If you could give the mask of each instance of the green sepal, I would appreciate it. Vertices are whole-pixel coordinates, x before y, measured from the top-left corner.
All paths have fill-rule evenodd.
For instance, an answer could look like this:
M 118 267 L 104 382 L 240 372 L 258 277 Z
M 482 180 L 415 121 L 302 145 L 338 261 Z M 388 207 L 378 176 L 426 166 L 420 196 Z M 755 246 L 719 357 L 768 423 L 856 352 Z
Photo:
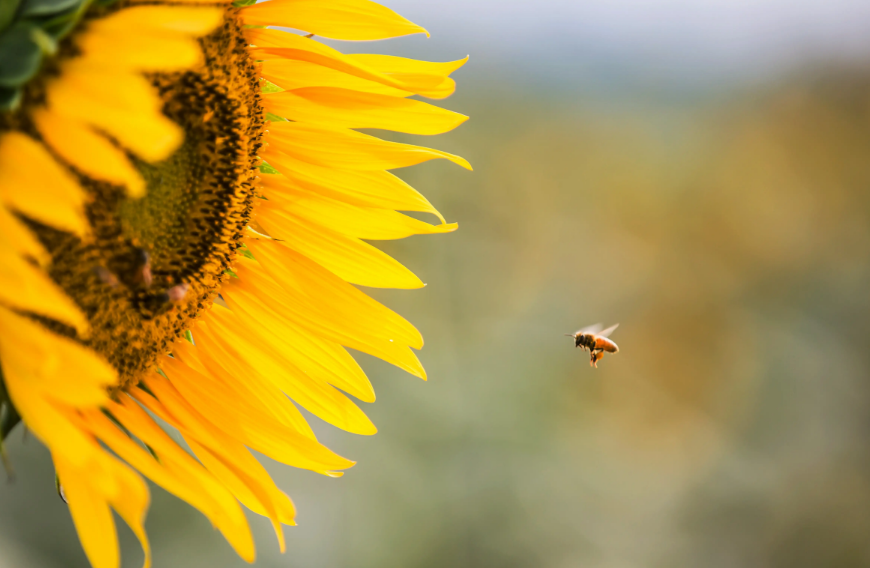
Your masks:
M 147 384 L 141 381 L 137 384 L 137 388 L 145 392 L 156 399 L 157 398 L 151 390 L 147 385 Z M 165 377 L 162 372 L 158 368 L 157 372 Z
M 289 122 L 286 118 L 279 116 L 269 112 L 266 112 L 265 115 L 266 120 L 268 120 L 272 122 Z
M 107 417 L 121 430 L 132 440 L 136 441 L 138 439 L 130 432 L 128 428 L 121 423 L 110 411 L 106 409 L 102 409 L 102 413 Z M 155 459 L 155 460 L 160 461 L 158 456 L 151 446 L 146 443 L 139 440 L 147 450 Z
M 155 451 L 149 444 L 142 442 L 143 445 L 156 461 L 161 462 L 161 461 L 158 455 Z
M 237 8 L 240 8 L 253 5 L 258 1 L 256 0 L 237 0 L 233 2 L 233 6 Z
M 93 0 L 80 0 L 72 10 L 58 14 L 45 21 L 41 24 L 41 28 L 56 40 L 60 40 L 73 30 L 93 3 Z
M 7 30 L 0 35 L 0 87 L 14 88 L 23 85 L 37 73 L 44 53 L 39 44 L 35 39 L 36 26 L 30 23 L 20 23 Z
M 22 97 L 22 92 L 20 88 L 10 88 L 0 87 L 0 111 L 4 111 L 15 110 L 20 105 Z
M 12 403 L 11 398 L 8 393 L 5 386 L 5 382 L 1 370 L 0 372 L 0 444 L 4 441 L 12 430 L 21 420 L 20 416 Z
M 24 0 L 21 7 L 18 17 L 22 19 L 52 16 L 77 8 L 82 2 L 82 0 Z
M 6 389 L 2 369 L 0 369 L 0 460 L 7 474 L 7 478 L 11 481 L 14 477 L 14 473 L 7 455 L 4 441 L 13 428 L 22 420 L 12 404 L 11 399 Z
M 261 92 L 265 94 L 281 92 L 285 90 L 279 86 L 264 79 L 261 79 L 262 86 L 261 87 Z
M 21 422 L 21 418 L 9 399 L 3 386 L 2 378 L 0 378 L 0 460 L 6 472 L 7 476 L 10 480 L 14 478 L 14 472 L 7 454 L 4 442 L 13 429 Z
M 20 4 L 20 0 L 0 0 L 0 32 L 1 32 L 11 25 L 15 18 L 18 8 Z
M 4 441 L 15 427 L 21 422 L 21 418 L 17 411 L 8 400 L 0 409 L 0 442 Z
M 266 174 L 277 174 L 281 173 L 278 170 L 271 166 L 266 163 L 262 163 L 259 167 L 260 172 Z
M 251 251 L 245 246 L 243 246 L 238 249 L 240 253 L 243 256 L 252 260 L 255 260 L 255 258 Z
M 21 419 L 5 392 L 3 385 L 2 379 L 0 379 L 0 460 L 5 470 L 9 480 L 14 479 L 14 473 L 6 449 L 4 442 L 8 435 Z
M 68 503 L 64 490 L 57 473 L 55 473 L 55 487 L 58 495 L 64 503 Z
M 44 31 L 40 28 L 35 28 L 32 32 L 31 37 L 40 49 L 44 55 L 56 55 L 58 48 L 58 44 L 55 38 Z

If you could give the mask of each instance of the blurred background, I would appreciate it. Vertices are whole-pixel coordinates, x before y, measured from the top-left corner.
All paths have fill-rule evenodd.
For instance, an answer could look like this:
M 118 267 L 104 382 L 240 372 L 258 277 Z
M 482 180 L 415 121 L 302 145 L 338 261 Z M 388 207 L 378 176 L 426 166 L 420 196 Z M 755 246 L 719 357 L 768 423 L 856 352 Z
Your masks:
M 421 291 L 372 291 L 375 296 L 414 322 L 428 340 L 421 356 L 431 378 L 426 384 L 367 356 L 358 355 L 378 391 L 378 403 L 364 407 L 381 431 L 374 437 L 359 437 L 316 423 L 323 442 L 359 463 L 339 480 L 268 463 L 278 483 L 297 503 L 299 527 L 287 528 L 288 553 L 280 555 L 267 521 L 251 517 L 259 545 L 258 567 L 318 568 L 540 567 L 545 568 L 870 567 L 870 13 L 870 2 L 854 0 L 665 0 L 645 2 L 622 0 L 391 0 L 384 3 L 431 30 L 433 37 L 341 46 L 347 51 L 379 51 L 434 60 L 472 59 L 457 75 L 460 91 L 443 105 L 473 118 L 450 135 L 419 141 L 470 158 L 474 174 L 440 162 L 399 172 L 461 228 L 451 235 L 384 243 L 384 248 L 417 272 L 429 286 Z M 0 568 L 86 568 L 68 511 L 56 494 L 48 452 L 17 431 L 9 450 L 19 477 L 0 486 Z M 198 512 L 154 487 L 148 526 L 157 567 L 234 568 L 245 565 Z M 594 369 L 564 334 L 595 322 L 622 324 L 612 336 L 621 349 Z M 123 566 L 141 566 L 142 554 L 122 522 Z

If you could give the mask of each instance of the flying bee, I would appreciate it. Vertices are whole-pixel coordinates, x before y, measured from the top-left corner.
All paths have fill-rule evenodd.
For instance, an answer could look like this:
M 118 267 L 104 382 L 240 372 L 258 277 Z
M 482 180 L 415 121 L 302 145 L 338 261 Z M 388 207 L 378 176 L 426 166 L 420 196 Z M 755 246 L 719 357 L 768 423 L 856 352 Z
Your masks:
M 575 346 L 590 351 L 591 356 L 590 365 L 597 368 L 597 363 L 603 356 L 605 352 L 612 353 L 618 353 L 618 345 L 607 337 L 617 328 L 619 324 L 614 325 L 602 331 L 600 323 L 580 330 L 572 334 L 566 334 L 566 336 L 574 337 L 575 341 Z

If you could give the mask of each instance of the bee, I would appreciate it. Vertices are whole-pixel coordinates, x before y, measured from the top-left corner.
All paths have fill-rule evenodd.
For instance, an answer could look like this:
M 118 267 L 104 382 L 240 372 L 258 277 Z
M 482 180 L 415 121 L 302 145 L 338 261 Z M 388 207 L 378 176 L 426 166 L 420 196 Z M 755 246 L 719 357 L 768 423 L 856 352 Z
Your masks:
M 575 341 L 575 346 L 590 351 L 591 356 L 590 365 L 597 368 L 597 363 L 603 356 L 605 352 L 614 353 L 618 352 L 618 345 L 607 337 L 617 328 L 619 324 L 614 325 L 602 331 L 600 323 L 580 330 L 572 334 L 566 334 L 566 336 L 574 337 Z

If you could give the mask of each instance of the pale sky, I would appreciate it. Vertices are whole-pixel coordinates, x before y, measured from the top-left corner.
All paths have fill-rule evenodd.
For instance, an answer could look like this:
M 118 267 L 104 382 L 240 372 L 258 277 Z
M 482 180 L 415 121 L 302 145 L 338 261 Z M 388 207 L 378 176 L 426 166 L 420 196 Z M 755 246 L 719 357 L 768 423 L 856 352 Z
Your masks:
M 585 54 L 660 59 L 668 64 L 679 65 L 684 61 L 695 65 L 707 59 L 714 65 L 745 65 L 761 67 L 802 60 L 835 57 L 870 58 L 870 0 L 584 0 L 380 0 L 386 5 L 427 28 L 434 34 L 429 46 L 439 50 L 475 52 L 487 58 L 505 58 L 552 53 L 559 57 Z
M 431 24 L 448 25 L 473 28 L 486 35 L 513 33 L 526 29 L 538 31 L 557 30 L 564 32 L 574 29 L 627 40 L 635 39 L 638 35 L 647 39 L 674 40 L 674 35 L 716 41 L 751 38 L 758 41 L 767 36 L 785 36 L 798 39 L 813 37 L 832 42 L 842 39 L 845 34 L 848 40 L 870 31 L 870 0 L 661 0 L 649 1 L 627 0 L 385 0 L 384 3 L 409 18 Z

